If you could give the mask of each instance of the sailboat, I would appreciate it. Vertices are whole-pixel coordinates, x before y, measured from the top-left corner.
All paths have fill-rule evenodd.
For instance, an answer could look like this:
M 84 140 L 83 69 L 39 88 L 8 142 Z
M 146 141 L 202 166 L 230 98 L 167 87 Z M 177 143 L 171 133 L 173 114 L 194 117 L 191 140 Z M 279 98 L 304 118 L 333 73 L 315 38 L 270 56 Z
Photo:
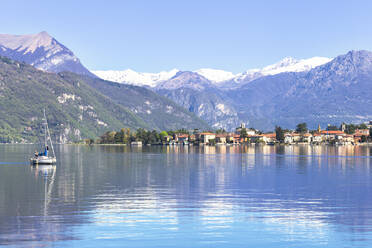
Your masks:
M 30 158 L 30 163 L 34 165 L 43 164 L 55 164 L 56 162 L 56 158 L 55 154 L 54 149 L 50 135 L 50 133 L 46 116 L 45 112 L 45 108 L 44 111 L 44 116 L 43 120 L 44 120 L 43 124 L 44 128 L 44 144 L 43 151 L 41 152 L 35 152 L 34 157 Z M 49 151 L 48 140 L 50 143 L 51 150 L 52 152 L 52 156 L 50 156 Z

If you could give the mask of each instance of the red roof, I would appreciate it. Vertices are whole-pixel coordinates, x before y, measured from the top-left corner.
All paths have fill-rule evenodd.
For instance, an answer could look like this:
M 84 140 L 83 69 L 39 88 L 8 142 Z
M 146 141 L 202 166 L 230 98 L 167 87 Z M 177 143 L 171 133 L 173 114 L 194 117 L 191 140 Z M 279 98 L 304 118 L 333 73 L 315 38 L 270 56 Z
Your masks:
M 216 134 L 216 137 L 222 138 L 220 137 L 226 137 L 228 135 L 226 134 Z
M 186 138 L 189 136 L 186 134 L 180 134 L 179 133 L 178 138 Z
M 363 133 L 355 133 L 354 136 L 355 137 L 367 136 L 369 136 Z
M 369 129 L 356 129 L 355 132 L 355 134 L 360 135 L 358 134 L 363 135 L 369 135 Z
M 208 132 L 205 132 L 201 133 L 201 135 L 216 135 L 214 133 Z
M 322 129 L 321 134 L 327 134 L 325 135 L 330 134 L 340 134 L 338 135 L 346 134 L 342 131 L 338 130 L 332 131 L 323 130 Z
M 261 135 L 269 138 L 275 138 L 276 137 L 276 133 L 265 133 L 267 134 L 263 134 Z

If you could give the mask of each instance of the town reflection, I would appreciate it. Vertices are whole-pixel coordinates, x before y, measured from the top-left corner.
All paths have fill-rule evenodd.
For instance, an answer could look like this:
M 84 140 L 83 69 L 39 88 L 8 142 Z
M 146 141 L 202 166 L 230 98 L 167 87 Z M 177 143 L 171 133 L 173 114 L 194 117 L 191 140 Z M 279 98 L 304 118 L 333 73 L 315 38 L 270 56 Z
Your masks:
M 162 166 L 172 169 L 166 173 L 158 173 L 164 169 L 152 170 L 150 165 L 142 176 L 141 180 L 134 182 L 143 186 L 142 190 L 152 199 L 146 209 L 153 209 L 155 205 L 168 201 L 165 205 L 176 206 L 181 209 L 190 204 L 195 207 L 194 212 L 201 211 L 195 216 L 205 223 L 213 223 L 215 222 L 204 221 L 206 216 L 214 215 L 214 220 L 219 221 L 218 215 L 223 215 L 223 228 L 235 219 L 232 213 L 233 209 L 243 207 L 247 211 L 274 212 L 277 214 L 270 217 L 271 221 L 275 220 L 287 224 L 290 219 L 293 223 L 297 223 L 296 214 L 303 216 L 301 220 L 302 225 L 307 221 L 318 228 L 326 225 L 329 221 L 338 222 L 337 215 L 328 215 L 329 208 L 338 208 L 334 205 L 338 199 L 325 189 L 316 187 L 307 195 L 301 195 L 301 190 L 294 187 L 302 183 L 294 181 L 294 173 L 314 176 L 320 172 L 327 174 L 324 178 L 312 179 L 326 185 L 328 173 L 335 173 L 337 179 L 343 180 L 345 169 L 357 169 L 359 173 L 369 173 L 370 148 L 361 146 L 344 146 L 334 147 L 300 145 L 296 146 L 202 146 L 194 147 L 172 146 L 159 149 L 167 154 Z M 343 224 L 353 225 L 355 216 L 353 213 L 357 205 L 349 208 L 339 209 L 342 213 Z M 271 173 L 252 176 L 262 167 L 269 167 L 274 165 L 278 168 L 277 173 L 289 173 L 278 178 Z M 247 191 L 240 198 L 239 193 L 244 192 L 245 186 L 249 186 Z M 372 216 L 368 208 L 362 215 Z M 258 189 L 260 193 L 251 193 L 249 189 Z M 169 190 L 166 192 L 158 189 L 158 185 Z M 129 160 L 128 163 L 137 164 L 138 160 Z M 366 230 L 370 229 L 370 223 L 366 223 Z M 235 193 L 237 197 L 225 197 Z M 268 207 L 262 207 L 263 202 L 266 202 Z M 148 152 L 152 149 L 144 149 L 143 152 Z M 156 206 L 157 212 L 163 209 Z M 191 157 L 186 155 L 191 153 L 195 155 Z M 197 174 L 196 178 L 192 176 L 193 172 Z M 297 197 L 302 197 L 300 204 Z M 370 199 L 364 204 L 371 204 Z M 124 211 L 119 203 L 118 208 Z M 295 166 L 296 170 L 289 170 Z M 359 220 L 359 225 L 364 220 Z M 288 198 L 283 199 L 283 195 Z M 171 195 L 172 199 L 167 198 Z M 229 154 L 234 156 L 225 156 Z M 349 189 L 353 191 L 357 189 Z

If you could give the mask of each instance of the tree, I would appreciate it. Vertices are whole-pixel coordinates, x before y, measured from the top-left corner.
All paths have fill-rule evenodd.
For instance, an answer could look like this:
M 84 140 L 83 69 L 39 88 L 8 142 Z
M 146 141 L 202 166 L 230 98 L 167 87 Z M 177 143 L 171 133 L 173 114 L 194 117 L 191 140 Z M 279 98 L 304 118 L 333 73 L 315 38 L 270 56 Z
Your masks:
M 142 143 L 147 144 L 148 142 L 146 131 L 147 130 L 142 129 L 144 128 L 139 128 L 138 130 L 137 128 L 136 135 L 135 134 L 136 138 L 137 141 L 141 141 Z
M 120 141 L 124 144 L 128 144 L 130 139 L 131 133 L 130 134 L 130 129 L 128 128 L 123 128 L 121 129 L 122 137 L 122 141 Z
M 357 127 L 360 129 L 367 129 L 368 128 L 366 124 L 364 123 L 361 124 Z
M 296 132 L 299 133 L 304 133 L 308 131 L 307 124 L 305 123 L 299 123 L 296 127 Z
M 182 129 L 178 129 L 176 132 L 176 133 L 180 133 L 189 135 L 189 131 L 184 128 L 180 128 Z
M 216 140 L 214 139 L 209 139 L 208 141 L 209 145 L 213 145 L 212 146 L 216 144 Z
M 116 132 L 114 131 L 112 131 L 108 133 L 108 140 L 110 144 L 116 143 L 115 142 L 115 138 Z
M 224 129 L 218 129 L 217 131 L 216 129 L 216 134 L 221 134 L 226 133 L 226 130 Z
M 123 133 L 121 132 L 117 132 L 114 137 L 114 142 L 115 144 L 119 144 L 122 143 L 123 137 Z
M 90 138 L 88 139 L 86 139 L 84 140 L 85 144 L 90 145 L 94 144 L 95 140 L 94 142 L 94 139 Z
M 160 136 L 157 132 L 156 130 L 151 131 L 153 132 L 148 132 L 149 138 L 149 144 L 156 144 L 160 143 L 161 139 L 160 141 Z
M 285 136 L 284 135 L 284 131 L 280 126 L 276 126 L 275 129 L 277 142 L 278 140 L 281 143 L 285 142 L 284 141 Z
M 162 131 L 162 133 L 161 131 L 159 135 L 161 140 L 164 141 L 165 141 L 165 137 L 169 135 L 168 134 L 166 131 Z
M 248 135 L 246 128 L 242 128 L 240 132 L 240 137 L 245 139 Z
M 105 133 L 100 137 L 100 143 L 107 144 L 113 144 L 115 141 L 114 136 L 115 138 L 116 132 L 114 131 L 109 131 Z
M 329 125 L 327 128 L 328 131 L 336 131 L 340 129 L 336 126 L 334 125 Z
M 356 133 L 355 132 L 355 131 L 357 127 L 353 124 L 346 124 L 345 127 L 345 133 L 350 134 Z

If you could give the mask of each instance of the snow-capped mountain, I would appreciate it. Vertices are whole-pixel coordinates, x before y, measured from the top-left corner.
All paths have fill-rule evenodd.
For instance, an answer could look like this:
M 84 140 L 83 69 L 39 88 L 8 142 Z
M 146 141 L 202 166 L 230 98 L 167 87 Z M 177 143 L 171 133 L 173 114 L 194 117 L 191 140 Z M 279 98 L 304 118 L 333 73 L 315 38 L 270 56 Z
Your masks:
M 201 68 L 203 69 L 196 70 L 195 72 L 203 76 L 209 80 L 214 83 L 219 83 L 233 79 L 237 76 L 231 72 L 222 70 L 205 68 Z
M 274 75 L 285 72 L 299 72 L 308 71 L 311 69 L 329 62 L 333 58 L 321 57 L 314 57 L 307 59 L 302 59 L 298 60 L 292 57 L 286 57 L 278 62 L 274 64 L 265 67 L 261 69 L 251 69 L 246 71 L 242 73 L 237 74 L 232 80 L 238 83 L 244 82 L 248 82 L 260 77 L 270 75 Z
M 231 72 L 217 69 L 204 68 L 193 71 L 209 80 L 213 84 L 218 87 L 225 88 L 232 88 L 236 87 L 240 84 L 249 82 L 262 76 L 273 75 L 285 72 L 295 72 L 308 71 L 313 68 L 326 63 L 330 61 L 330 58 L 322 57 L 314 57 L 307 59 L 302 59 L 298 60 L 291 57 L 287 57 L 277 63 L 258 69 L 250 69 L 242 73 L 235 74 Z M 92 71 L 94 74 L 103 79 L 116 82 L 142 86 L 156 87 L 163 82 L 168 80 L 175 76 L 180 71 L 176 69 L 168 71 L 164 71 L 157 73 L 153 73 L 137 72 L 129 69 L 122 71 L 116 71 L 112 70 L 106 71 Z
M 338 125 L 344 122 L 348 123 L 353 122 L 359 123 L 371 120 L 372 116 L 372 102 L 371 98 L 372 90 L 372 52 L 366 51 L 351 51 L 346 54 L 337 57 L 328 63 L 316 67 L 306 72 L 289 72 L 261 77 L 232 90 L 226 91 L 228 98 L 234 100 L 234 105 L 242 120 L 249 120 L 252 126 L 268 130 L 273 129 L 275 125 L 294 128 L 296 123 L 305 122 L 313 128 L 319 124 L 324 128 L 328 123 Z
M 181 71 L 176 73 L 176 75 L 168 80 L 159 83 L 156 87 L 156 88 L 161 89 L 168 89 L 172 90 L 182 88 L 189 88 L 200 91 L 204 90 L 209 87 L 213 86 L 209 80 L 199 74 L 194 72 L 185 71 Z
M 323 127 L 329 123 L 338 125 L 342 122 L 360 122 L 370 120 L 372 116 L 372 102 L 370 98 L 372 91 L 372 52 L 366 51 L 352 51 L 333 59 L 321 58 L 317 57 L 305 60 L 295 60 L 291 58 L 287 58 L 274 65 L 244 73 L 247 78 L 243 77 L 241 82 L 227 81 L 220 82 L 235 87 L 216 87 L 216 83 L 207 79 L 208 75 L 200 76 L 195 72 L 180 72 L 172 78 L 160 84 L 154 88 L 157 92 L 175 101 L 208 122 L 213 127 L 231 130 L 241 122 L 247 123 L 253 127 L 266 130 L 271 130 L 277 125 L 292 128 L 298 123 L 305 122 L 311 127 L 315 127 L 319 124 Z
M 79 74 L 97 77 L 83 66 L 78 58 L 67 48 L 52 37 L 46 32 L 41 32 L 36 34 L 20 35 L 0 34 L 0 55 L 8 57 L 15 60 L 24 62 L 42 70 L 52 72 L 70 71 Z
M 122 71 L 116 71 L 112 70 L 106 71 L 91 71 L 96 75 L 101 78 L 106 80 L 115 82 L 124 83 L 141 86 L 146 86 L 155 87 L 158 83 L 169 79 L 176 75 L 179 70 L 177 69 L 173 69 L 169 71 L 164 71 L 157 73 L 143 73 L 134 71 L 129 69 Z

